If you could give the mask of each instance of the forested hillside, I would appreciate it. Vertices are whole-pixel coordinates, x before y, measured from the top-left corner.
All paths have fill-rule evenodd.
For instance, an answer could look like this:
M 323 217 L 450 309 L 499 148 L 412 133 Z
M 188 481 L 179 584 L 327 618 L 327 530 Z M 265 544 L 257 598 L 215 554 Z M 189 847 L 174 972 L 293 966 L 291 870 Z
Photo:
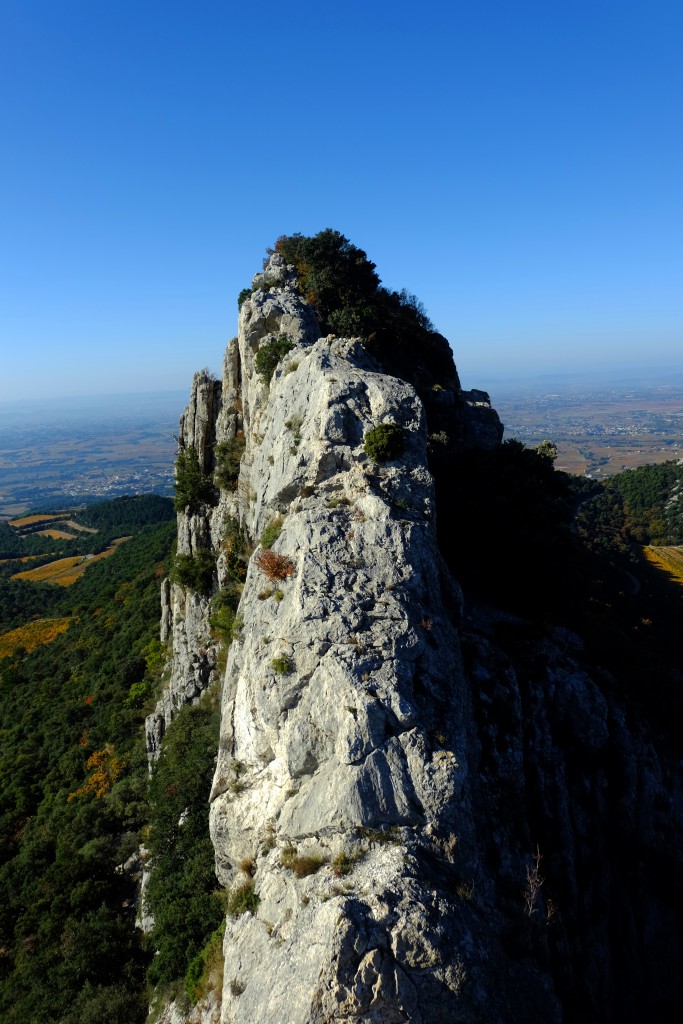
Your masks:
M 12 564 L 3 566 L 0 611 L 3 633 L 38 615 L 67 621 L 67 629 L 27 654 L 22 646 L 0 662 L 0 845 L 2 865 L 0 869 L 0 1014 L 5 1021 L 124 1022 L 144 1021 L 146 1006 L 143 996 L 148 957 L 134 923 L 137 886 L 135 855 L 149 818 L 147 766 L 143 733 L 144 714 L 160 683 L 164 652 L 158 639 L 159 584 L 169 557 L 175 528 L 169 499 L 123 499 L 91 508 L 79 519 L 96 526 L 98 544 L 124 532 L 131 537 L 112 557 L 91 566 L 70 588 L 7 579 Z M 92 551 L 92 535 L 77 544 Z

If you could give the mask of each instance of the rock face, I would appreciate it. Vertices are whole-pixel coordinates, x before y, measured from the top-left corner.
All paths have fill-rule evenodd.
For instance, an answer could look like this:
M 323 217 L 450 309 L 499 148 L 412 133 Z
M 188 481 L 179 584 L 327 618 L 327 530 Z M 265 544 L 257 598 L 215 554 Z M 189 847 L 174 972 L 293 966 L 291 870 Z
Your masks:
M 479 1020 L 492 1002 L 489 979 L 497 952 L 483 944 L 471 893 L 486 885 L 476 853 L 468 763 L 473 715 L 454 625 L 461 615 L 461 594 L 442 563 L 435 542 L 433 485 L 427 469 L 427 433 L 423 407 L 410 384 L 386 375 L 355 339 L 319 338 L 312 312 L 288 285 L 288 271 L 273 258 L 264 279 L 285 287 L 257 291 L 241 306 L 239 339 L 227 361 L 235 368 L 246 443 L 235 510 L 253 543 L 277 516 L 283 523 L 267 558 L 259 546 L 251 558 L 240 605 L 243 627 L 230 650 L 224 685 L 221 740 L 211 797 L 211 827 L 220 882 L 237 894 L 255 889 L 259 902 L 256 910 L 227 921 L 222 1022 L 425 1021 Z M 364 437 L 380 423 L 396 423 L 403 431 L 405 447 L 398 458 L 378 465 L 364 452 Z M 295 343 L 267 385 L 255 369 L 256 351 L 284 333 Z M 544 994 L 548 984 L 537 969 L 505 965 L 521 989 Z M 551 998 L 544 998 L 547 1021 L 559 1013 Z M 449 397 L 464 410 L 470 405 L 456 392 Z
M 656 890 L 631 908 L 632 887 L 643 884 L 643 850 L 673 877 L 681 877 L 680 795 L 648 739 L 628 725 L 621 710 L 583 666 L 579 639 L 562 631 L 535 639 L 532 657 L 496 644 L 496 612 L 463 608 L 462 595 L 436 549 L 434 488 L 427 467 L 428 435 L 423 404 L 410 384 L 385 374 L 357 339 L 320 338 L 314 312 L 296 294 L 293 271 L 275 254 L 240 309 L 239 336 L 228 347 L 221 386 L 200 373 L 181 423 L 181 445 L 196 447 L 204 471 L 213 469 L 213 445 L 245 435 L 238 480 L 196 515 L 179 515 L 179 551 L 189 554 L 210 545 L 218 555 L 215 588 L 228 586 L 227 524 L 238 521 L 252 547 L 223 683 L 221 736 L 210 800 L 210 823 L 219 882 L 229 890 L 232 910 L 227 920 L 221 1024 L 350 1024 L 602 1021 L 669 1020 L 677 1017 L 676 964 L 683 952 L 675 911 Z M 173 644 L 170 682 L 147 728 L 152 755 L 176 709 L 215 679 L 216 647 L 209 624 L 209 599 L 164 582 L 162 632 Z M 497 445 L 503 430 L 485 392 L 463 392 L 455 382 L 432 396 L 461 427 L 460 440 Z M 377 425 L 394 423 L 402 430 L 403 450 L 379 464 L 365 452 L 365 440 Z M 255 354 L 285 334 L 291 345 L 268 382 Z M 615 844 L 632 842 L 637 832 L 642 854 L 614 863 Z M 258 542 L 268 526 L 268 549 Z
M 145 725 L 148 756 L 153 759 L 158 755 L 165 730 L 182 706 L 197 699 L 214 678 L 215 668 L 216 644 L 211 635 L 209 620 L 209 600 L 165 578 L 161 587 L 161 614 L 160 637 L 162 643 L 171 643 L 170 676 L 154 711 L 147 719 Z M 200 467 L 205 473 L 213 470 L 214 448 L 217 439 L 216 426 L 222 407 L 222 386 L 204 370 L 194 375 L 189 405 L 181 416 L 178 439 L 179 450 L 193 448 L 197 453 Z M 190 514 L 181 510 L 178 514 L 178 553 L 190 555 L 212 546 L 210 518 L 207 514 Z
M 224 693 L 221 744 L 212 793 L 211 824 L 220 881 L 230 887 L 241 864 L 255 864 L 259 913 L 230 924 L 225 938 L 226 972 L 245 991 L 224 1001 L 223 1021 L 389 1020 L 409 1012 L 414 1020 L 441 1019 L 448 992 L 458 1001 L 463 970 L 444 956 L 444 943 L 473 941 L 452 898 L 426 888 L 419 867 L 422 848 L 457 850 L 462 871 L 467 871 L 467 722 L 471 720 L 465 684 L 446 604 L 457 605 L 457 588 L 441 589 L 443 571 L 434 538 L 432 482 L 426 470 L 426 431 L 421 406 L 409 385 L 379 373 L 358 342 L 324 339 L 290 353 L 271 383 L 266 405 L 263 384 L 251 376 L 245 408 L 259 409 L 259 442 L 251 453 L 251 478 L 260 482 L 248 521 L 254 538 L 275 514 L 283 517 L 282 531 L 272 550 L 291 575 L 273 581 L 255 556 L 251 561 L 240 606 L 245 625 L 231 649 Z M 396 422 L 406 433 L 402 457 L 380 468 L 363 451 L 363 436 L 379 422 Z M 303 883 L 282 862 L 282 848 L 296 848 L 291 857 L 318 857 L 330 862 Z M 280 942 L 282 967 L 275 978 L 269 966 Z M 347 860 L 355 867 L 347 877 L 339 869 Z M 458 922 L 458 928 L 444 928 L 448 916 Z

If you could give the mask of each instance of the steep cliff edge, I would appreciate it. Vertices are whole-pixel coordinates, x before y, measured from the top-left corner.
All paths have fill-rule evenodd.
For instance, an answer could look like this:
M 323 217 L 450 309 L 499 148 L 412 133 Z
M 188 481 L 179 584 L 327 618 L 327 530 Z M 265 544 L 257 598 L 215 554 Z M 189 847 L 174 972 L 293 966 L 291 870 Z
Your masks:
M 181 447 L 196 449 L 202 472 L 213 473 L 220 445 L 239 442 L 239 472 L 195 513 L 179 512 L 179 553 L 215 552 L 213 602 L 235 589 L 235 535 L 241 529 L 240 558 L 247 562 L 223 683 L 221 737 L 211 795 L 210 821 L 219 881 L 230 892 L 220 1022 L 292 1024 L 332 1022 L 527 1022 L 677 1019 L 676 963 L 680 957 L 681 795 L 672 766 L 627 714 L 612 682 L 583 663 L 581 641 L 567 630 L 540 628 L 488 608 L 467 608 L 436 547 L 434 492 L 426 461 L 430 435 L 449 426 L 452 441 L 498 444 L 502 430 L 484 392 L 461 392 L 455 371 L 446 388 L 422 386 L 424 402 L 410 383 L 387 374 L 359 340 L 320 336 L 314 312 L 296 291 L 294 272 L 276 252 L 241 306 L 238 337 L 227 348 L 222 385 L 198 374 L 181 428 Z M 147 727 L 152 755 L 175 709 L 201 692 L 216 675 L 218 642 L 211 624 L 211 599 L 177 583 L 164 583 L 164 628 L 173 641 L 172 679 Z M 380 423 L 399 427 L 401 448 L 383 463 L 369 457 L 367 440 Z M 270 371 L 256 354 L 274 352 Z
M 177 711 L 185 704 L 196 699 L 209 685 L 215 673 L 216 644 L 210 629 L 210 599 L 166 578 L 161 587 L 161 619 L 160 638 L 162 643 L 171 645 L 169 664 L 170 677 L 153 713 L 146 719 L 146 739 L 148 754 L 151 758 L 157 757 L 164 733 Z M 214 449 L 217 439 L 217 426 L 222 407 L 222 386 L 204 371 L 194 374 L 189 405 L 180 419 L 178 441 L 179 451 L 192 450 L 197 453 L 200 470 L 208 474 L 214 466 Z M 177 552 L 190 557 L 203 550 L 210 550 L 218 538 L 212 536 L 210 508 L 203 508 L 197 512 L 179 509 Z

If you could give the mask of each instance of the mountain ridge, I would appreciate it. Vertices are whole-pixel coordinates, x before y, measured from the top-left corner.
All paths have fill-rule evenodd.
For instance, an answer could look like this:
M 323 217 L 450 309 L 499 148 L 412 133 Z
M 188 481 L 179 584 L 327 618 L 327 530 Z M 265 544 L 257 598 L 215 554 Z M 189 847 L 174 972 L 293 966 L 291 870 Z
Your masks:
M 437 548 L 428 446 L 437 447 L 442 475 L 452 450 L 478 443 L 482 452 L 495 449 L 503 433 L 484 392 L 461 392 L 455 369 L 450 387 L 431 387 L 424 403 L 409 383 L 387 374 L 360 340 L 321 336 L 313 307 L 298 294 L 296 268 L 276 251 L 241 302 L 239 335 L 226 352 L 222 383 L 195 374 L 190 404 L 181 421 L 181 451 L 194 450 L 200 473 L 210 481 L 220 444 L 243 444 L 239 470 L 199 511 L 178 510 L 179 556 L 216 558 L 213 583 L 203 595 L 177 581 L 163 583 L 163 630 L 173 641 L 172 681 L 148 725 L 148 748 L 154 756 L 177 709 L 222 677 L 215 602 L 224 593 L 232 637 L 223 684 L 221 737 L 211 796 L 211 827 L 219 880 L 228 890 L 222 1003 L 196 1009 L 188 1019 L 252 1022 L 524 1021 L 669 1019 L 679 1000 L 673 978 L 682 943 L 675 916 L 637 856 L 623 854 L 624 843 L 648 851 L 672 877 L 681 829 L 679 784 L 649 736 L 630 719 L 608 674 L 586 671 L 582 638 L 564 628 L 543 626 L 480 604 L 467 607 Z M 400 429 L 404 449 L 382 463 L 369 456 L 368 437 L 382 423 Z M 257 355 L 270 345 L 281 353 L 269 380 Z M 647 895 L 629 907 L 635 877 Z M 611 936 L 616 926 L 628 937 L 619 947 Z M 457 501 L 457 480 L 451 480 L 447 494 Z M 161 1019 L 179 1020 L 177 1006 Z

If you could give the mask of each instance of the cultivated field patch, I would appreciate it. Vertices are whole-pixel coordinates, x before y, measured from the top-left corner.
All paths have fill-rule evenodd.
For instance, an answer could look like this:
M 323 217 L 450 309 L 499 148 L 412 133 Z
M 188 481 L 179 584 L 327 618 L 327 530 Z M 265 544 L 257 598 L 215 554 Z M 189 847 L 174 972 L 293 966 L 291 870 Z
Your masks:
M 85 526 L 77 523 L 71 519 L 65 521 L 63 525 L 67 526 L 71 528 L 80 532 L 86 532 L 92 534 L 98 533 L 98 530 L 94 528 Z
M 676 582 L 683 584 L 683 546 L 664 546 L 660 547 L 646 546 L 644 549 L 644 554 L 650 564 L 666 571 L 673 577 Z
M 44 619 L 34 620 L 23 625 L 0 636 L 0 659 L 11 656 L 18 648 L 23 648 L 29 653 L 39 646 L 52 642 L 57 636 L 68 628 L 71 618 Z
M 64 514 L 36 514 L 13 520 L 8 523 L 9 526 L 19 528 L 36 524 L 36 523 L 47 522 L 64 518 Z
M 39 582 L 56 584 L 62 586 L 69 586 L 76 582 L 89 566 L 95 562 L 111 556 L 120 544 L 131 538 L 129 537 L 115 538 L 106 550 L 96 555 L 73 556 L 62 558 L 38 567 L 15 574 L 10 578 L 32 582 Z

